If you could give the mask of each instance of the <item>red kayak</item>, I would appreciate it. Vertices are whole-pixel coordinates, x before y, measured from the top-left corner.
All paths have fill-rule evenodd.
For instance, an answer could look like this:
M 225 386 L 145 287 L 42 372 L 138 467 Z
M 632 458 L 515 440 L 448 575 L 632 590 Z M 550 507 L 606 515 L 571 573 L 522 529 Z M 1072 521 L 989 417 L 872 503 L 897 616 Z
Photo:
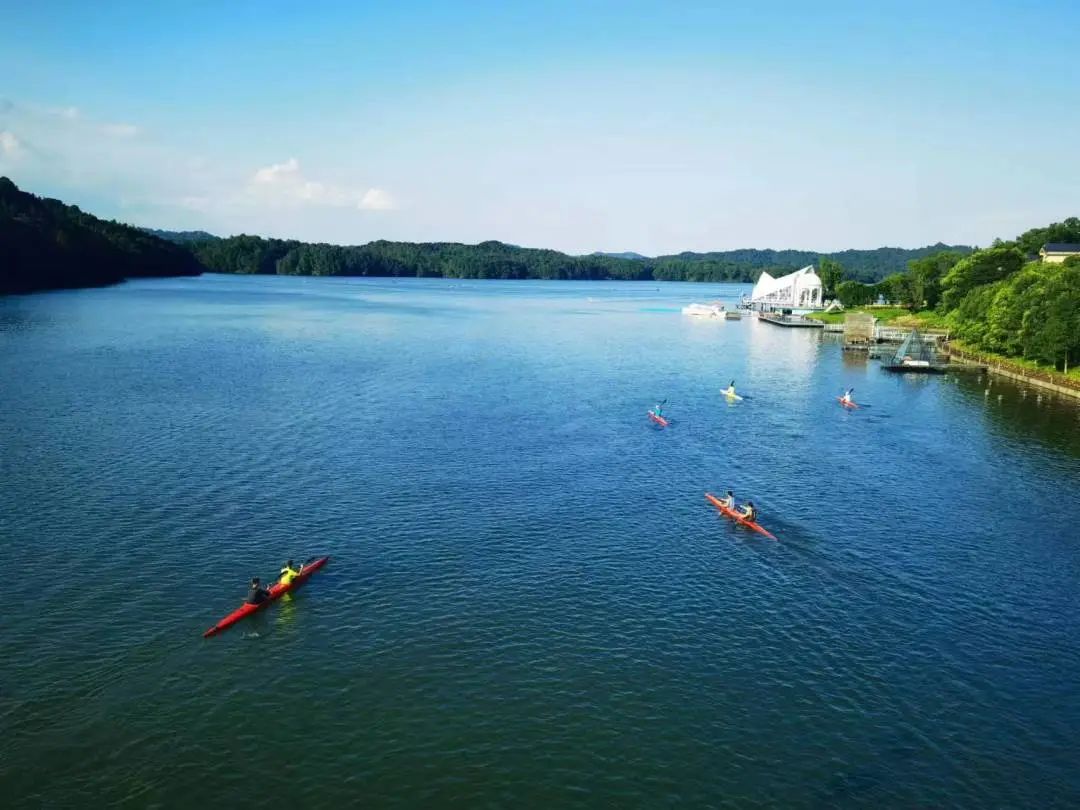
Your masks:
M 663 417 L 658 415 L 650 409 L 647 413 L 650 419 L 662 427 L 667 427 L 669 424 L 668 420 Z
M 771 539 L 776 540 L 777 538 L 759 524 L 753 521 L 748 520 L 738 513 L 726 507 L 721 500 L 710 493 L 705 493 L 706 499 L 716 507 L 721 513 L 739 523 Z
M 269 598 L 265 601 L 258 604 L 245 604 L 224 618 L 215 625 L 204 632 L 203 637 L 207 638 L 216 635 L 242 619 L 268 606 L 271 602 L 292 591 L 328 562 L 330 556 L 325 556 L 303 566 L 299 575 L 286 585 L 275 583 L 269 590 Z
M 837 399 L 843 407 L 851 409 L 858 409 L 859 405 L 853 402 L 845 402 L 842 397 L 837 397 Z

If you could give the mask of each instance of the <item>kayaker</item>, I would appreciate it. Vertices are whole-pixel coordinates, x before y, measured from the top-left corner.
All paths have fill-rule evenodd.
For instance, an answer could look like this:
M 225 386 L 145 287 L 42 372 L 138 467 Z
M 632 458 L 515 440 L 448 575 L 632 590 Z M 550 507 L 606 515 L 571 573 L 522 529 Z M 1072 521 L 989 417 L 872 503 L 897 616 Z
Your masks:
M 290 584 L 292 580 L 296 578 L 300 573 L 303 567 L 302 565 L 298 568 L 294 567 L 293 560 L 289 559 L 283 566 L 280 573 L 279 584 L 286 585 Z
M 725 497 L 721 501 L 722 505 L 726 508 L 730 510 L 734 510 L 735 506 L 735 497 L 732 490 L 728 490 Z
M 736 393 L 734 379 L 729 384 L 728 388 L 723 393 L 728 396 L 732 396 L 732 397 L 737 395 Z
M 269 591 L 261 586 L 259 577 L 253 577 L 251 583 L 248 595 L 244 602 L 248 604 L 256 605 L 266 601 L 270 596 Z
M 841 398 L 841 402 L 846 405 L 850 405 L 853 404 L 852 395 L 854 388 L 846 390 Z
M 666 398 L 664 401 L 655 405 L 653 411 L 654 415 L 658 417 L 663 417 L 662 410 L 663 404 L 666 403 Z
M 755 522 L 758 515 L 758 512 L 752 501 L 747 501 L 742 508 L 741 517 L 746 520 L 753 522 Z

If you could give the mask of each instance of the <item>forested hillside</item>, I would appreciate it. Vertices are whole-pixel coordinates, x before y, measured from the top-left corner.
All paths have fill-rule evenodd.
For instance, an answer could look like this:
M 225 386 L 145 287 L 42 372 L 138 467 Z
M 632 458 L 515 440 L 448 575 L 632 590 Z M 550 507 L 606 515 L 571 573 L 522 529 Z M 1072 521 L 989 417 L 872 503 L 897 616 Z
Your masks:
M 22 191 L 8 178 L 0 176 L 0 294 L 29 292 L 37 290 L 104 285 L 134 277 L 192 275 L 202 272 L 203 268 L 188 250 L 129 226 L 102 220 L 57 200 L 42 198 Z
M 1080 218 L 1073 217 L 1046 227 L 1030 230 L 1009 241 L 1001 241 L 965 256 L 948 250 L 910 261 L 908 271 L 891 275 L 875 286 L 852 280 L 839 282 L 836 289 L 840 300 L 849 306 L 872 302 L 880 295 L 913 311 L 931 310 L 946 321 L 956 336 L 978 349 L 1048 364 L 1062 370 L 1080 364 L 1080 255 L 1061 263 L 1040 262 L 1037 251 L 1047 242 L 1080 243 Z
M 842 262 L 849 278 L 871 282 L 902 271 L 908 262 L 946 249 L 945 244 L 916 249 L 885 248 L 822 254 L 810 251 L 750 249 L 708 253 L 686 253 L 652 258 L 631 254 L 568 255 L 554 250 L 523 248 L 491 240 L 480 244 L 391 242 L 380 240 L 356 247 L 240 235 L 222 239 L 202 231 L 171 232 L 137 228 L 98 219 L 73 206 L 20 191 L 10 180 L 0 177 L 0 292 L 25 292 L 34 290 L 113 283 L 129 277 L 197 274 L 206 269 L 221 273 L 356 276 L 442 277 L 455 278 L 754 282 L 764 269 L 776 275 L 830 258 Z M 969 247 L 948 248 L 958 256 L 971 252 Z
M 804 251 L 744 250 L 702 254 L 688 253 L 654 258 L 595 253 L 587 256 L 573 256 L 551 250 L 523 248 L 492 241 L 471 245 L 452 243 L 414 243 L 379 241 L 360 246 L 343 246 L 261 238 L 246 235 L 191 243 L 192 250 L 204 265 L 216 272 L 315 275 L 390 276 L 521 279 L 603 279 L 673 281 L 755 281 L 763 269 L 778 275 L 818 261 L 823 255 L 839 257 L 853 278 L 876 280 L 904 269 L 908 261 L 945 249 L 944 244 L 911 250 L 895 248 L 845 251 L 831 255 Z M 952 249 L 963 255 L 971 250 L 961 245 Z

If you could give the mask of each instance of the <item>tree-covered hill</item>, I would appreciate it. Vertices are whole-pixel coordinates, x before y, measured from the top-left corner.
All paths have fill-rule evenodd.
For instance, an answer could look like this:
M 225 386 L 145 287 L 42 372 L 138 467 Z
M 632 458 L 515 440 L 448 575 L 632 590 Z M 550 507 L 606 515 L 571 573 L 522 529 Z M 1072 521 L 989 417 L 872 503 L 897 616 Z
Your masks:
M 41 198 L 21 190 L 8 178 L 0 176 L 0 294 L 115 283 L 126 278 L 186 275 L 196 275 L 204 269 L 188 250 L 127 225 L 100 219 L 54 199 Z
M 840 258 L 851 277 L 876 281 L 906 268 L 907 262 L 946 249 L 944 244 L 915 249 L 885 248 L 874 250 L 850 250 L 828 255 L 807 251 L 741 250 L 711 253 L 689 253 L 651 258 L 634 255 L 597 253 L 574 257 L 557 251 L 517 247 L 494 241 L 471 245 L 455 243 L 414 243 L 379 241 L 359 246 L 314 244 L 244 235 L 189 244 L 202 263 L 216 272 L 312 275 L 390 276 L 523 279 L 599 279 L 673 281 L 754 282 L 764 269 L 778 275 L 817 262 L 824 256 Z M 963 255 L 971 249 L 961 245 L 952 249 Z
M 377 241 L 360 246 L 316 244 L 243 235 L 225 239 L 192 244 L 192 249 L 201 262 L 216 272 L 303 275 L 394 276 L 496 279 L 613 279 L 636 280 L 650 278 L 649 265 L 639 260 L 600 256 L 571 256 L 552 250 L 521 248 L 493 241 L 472 245 L 453 243 L 417 243 Z
M 831 253 L 797 250 L 745 249 L 718 252 L 698 253 L 687 252 L 654 258 L 656 268 L 654 275 L 658 278 L 674 278 L 680 276 L 686 280 L 696 280 L 718 270 L 735 267 L 745 270 L 755 280 L 762 270 L 768 270 L 775 275 L 776 270 L 789 271 L 810 265 L 817 265 L 823 257 L 842 263 L 848 278 L 866 282 L 878 281 L 893 273 L 904 271 L 909 261 L 947 250 L 965 255 L 971 252 L 971 246 L 950 246 L 939 243 L 935 245 L 911 249 L 885 247 L 869 250 L 850 249 Z
M 1080 355 L 1080 256 L 1069 257 L 1062 263 L 1042 262 L 1037 253 L 1047 242 L 1080 243 L 1080 218 L 1072 217 L 1042 228 L 1031 229 L 1009 241 L 996 240 L 992 246 L 964 255 L 952 249 L 911 260 L 906 272 L 892 274 L 876 284 L 865 284 L 855 280 L 840 281 L 836 286 L 836 294 L 846 306 L 867 304 L 881 296 L 914 312 L 932 310 L 952 328 L 954 334 L 977 349 L 1043 363 L 1064 371 L 1076 366 Z M 844 268 L 837 268 L 838 281 L 844 274 Z
M 188 231 L 181 231 L 161 230 L 149 228 L 140 228 L 145 232 L 162 239 L 182 245 L 191 243 L 218 239 L 219 237 L 202 230 Z
M 545 249 L 525 248 L 490 240 L 479 244 L 395 242 L 380 240 L 356 247 L 265 238 L 247 235 L 219 238 L 203 231 L 155 231 L 100 220 L 73 206 L 20 191 L 10 180 L 0 177 L 0 293 L 113 283 L 129 277 L 197 274 L 205 269 L 223 273 L 308 275 L 445 277 L 454 278 L 754 282 L 765 269 L 777 276 L 827 257 L 841 261 L 850 279 L 877 281 L 904 270 L 908 262 L 946 249 L 945 244 L 916 249 L 884 248 L 824 254 L 811 251 L 750 249 L 650 257 L 629 253 L 576 256 Z M 951 247 L 956 254 L 967 255 L 970 247 Z

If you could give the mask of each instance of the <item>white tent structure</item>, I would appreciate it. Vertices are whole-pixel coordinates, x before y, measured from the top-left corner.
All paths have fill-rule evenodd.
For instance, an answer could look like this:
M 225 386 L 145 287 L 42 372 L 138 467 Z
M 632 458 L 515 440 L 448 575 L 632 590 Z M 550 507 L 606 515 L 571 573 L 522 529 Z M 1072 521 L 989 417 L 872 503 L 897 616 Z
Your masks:
M 755 285 L 751 294 L 751 304 L 758 308 L 794 308 L 813 309 L 821 307 L 823 303 L 822 284 L 812 265 L 778 278 L 773 278 L 767 271 L 763 272 Z

